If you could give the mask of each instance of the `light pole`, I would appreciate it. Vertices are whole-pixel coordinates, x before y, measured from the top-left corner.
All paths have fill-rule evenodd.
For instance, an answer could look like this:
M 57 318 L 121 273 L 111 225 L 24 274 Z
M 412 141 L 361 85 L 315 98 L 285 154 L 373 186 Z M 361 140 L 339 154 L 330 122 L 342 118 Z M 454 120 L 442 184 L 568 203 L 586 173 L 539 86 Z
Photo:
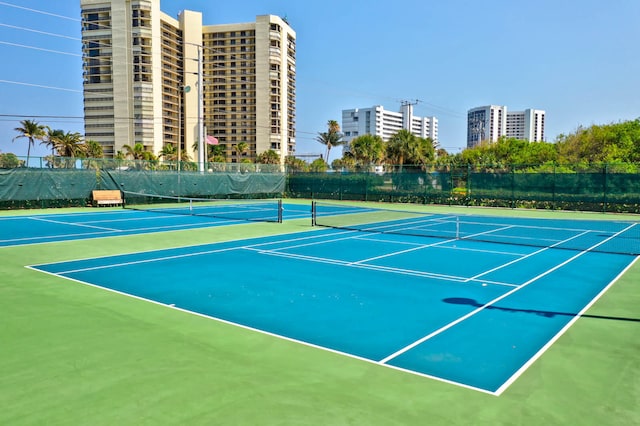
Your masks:
M 183 124 L 183 118 L 182 109 L 184 104 L 182 100 L 184 94 L 190 92 L 190 86 L 181 84 L 180 89 L 178 94 L 179 102 L 179 108 L 178 133 L 177 154 L 178 192 L 178 197 L 182 196 L 181 195 L 181 162 L 182 140 L 183 130 L 182 132 Z

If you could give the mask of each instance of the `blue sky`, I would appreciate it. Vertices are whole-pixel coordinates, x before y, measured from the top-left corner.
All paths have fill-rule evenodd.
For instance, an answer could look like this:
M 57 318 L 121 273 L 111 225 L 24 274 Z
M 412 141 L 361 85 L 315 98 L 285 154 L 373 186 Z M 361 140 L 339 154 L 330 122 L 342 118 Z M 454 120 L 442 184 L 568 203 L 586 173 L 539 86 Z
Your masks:
M 640 57 L 637 44 L 640 39 L 640 0 L 595 1 L 591 0 L 486 0 L 481 2 L 402 0 L 392 2 L 352 1 L 248 0 L 240 2 L 193 0 L 161 0 L 161 9 L 174 18 L 183 9 L 202 11 L 204 24 L 253 22 L 256 15 L 271 14 L 285 16 L 297 34 L 297 154 L 324 152 L 315 138 L 331 118 L 340 122 L 342 109 L 382 105 L 389 110 L 399 110 L 401 100 L 421 100 L 413 109 L 418 116 L 435 116 L 439 119 L 440 145 L 450 152 L 459 152 L 466 144 L 466 111 L 473 107 L 491 104 L 506 105 L 511 110 L 534 108 L 546 110 L 546 139 L 553 142 L 558 134 L 574 132 L 579 125 L 602 124 L 640 118 Z M 31 118 L 55 128 L 83 133 L 79 0 L 0 0 L 0 151 L 26 155 L 26 140 L 13 141 L 20 119 Z M 37 147 L 35 155 L 46 155 L 45 147 Z M 340 150 L 333 150 L 332 159 L 340 155 Z

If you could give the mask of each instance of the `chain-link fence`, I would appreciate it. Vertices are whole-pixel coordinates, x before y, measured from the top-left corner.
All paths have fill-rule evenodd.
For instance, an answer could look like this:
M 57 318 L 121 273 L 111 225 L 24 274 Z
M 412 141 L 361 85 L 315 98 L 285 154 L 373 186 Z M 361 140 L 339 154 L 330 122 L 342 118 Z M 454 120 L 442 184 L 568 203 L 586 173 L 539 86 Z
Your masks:
M 622 167 L 611 165 L 573 167 L 553 167 L 543 170 L 529 166 L 503 166 L 499 167 L 481 166 L 453 167 L 449 166 L 429 167 L 399 167 L 382 172 L 302 173 L 288 174 L 287 195 L 296 198 L 425 203 L 474 206 L 557 209 L 570 210 L 640 213 L 640 174 L 635 167 Z
M 0 164 L 0 208 L 32 208 L 88 205 L 92 189 L 117 189 L 161 195 L 220 198 L 258 198 L 286 196 L 296 198 L 447 204 L 454 205 L 640 213 L 640 164 L 598 164 L 562 165 L 402 166 L 379 168 L 375 171 L 306 173 L 298 172 L 285 173 L 280 165 L 244 163 L 207 163 L 204 171 L 198 172 L 195 163 L 101 159 L 85 159 L 50 157 L 32 157 L 27 168 L 25 160 L 13 161 L 6 165 Z

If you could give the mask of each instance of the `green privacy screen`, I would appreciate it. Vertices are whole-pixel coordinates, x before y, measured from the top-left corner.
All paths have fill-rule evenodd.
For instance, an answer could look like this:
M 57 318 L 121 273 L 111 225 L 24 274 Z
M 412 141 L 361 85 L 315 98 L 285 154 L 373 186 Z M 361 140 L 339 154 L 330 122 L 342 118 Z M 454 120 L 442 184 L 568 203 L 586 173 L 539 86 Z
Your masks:
M 287 195 L 291 197 L 320 199 L 426 203 L 476 206 L 554 209 L 640 213 L 640 173 L 621 173 L 605 169 L 576 172 L 544 172 L 476 170 L 469 168 L 454 169 L 448 168 L 428 171 L 405 168 L 401 171 L 378 173 L 365 172 L 345 173 L 293 173 L 288 176 Z
M 70 168 L 24 168 L 0 169 L 0 208 L 37 208 L 75 206 L 84 206 L 90 203 L 92 189 L 114 189 L 160 195 L 208 198 L 266 198 L 286 196 L 296 198 L 424 203 L 517 208 L 531 208 L 640 213 L 640 175 L 638 165 L 612 166 L 552 167 L 544 171 L 523 166 L 482 167 L 478 166 L 389 167 L 383 172 L 363 172 L 281 173 L 278 167 L 269 168 L 264 165 L 238 165 L 199 172 L 195 171 L 151 170 L 132 167 L 92 168 L 79 161 Z
M 15 168 L 0 170 L 0 208 L 6 209 L 19 208 L 39 208 L 77 206 L 85 206 L 91 203 L 91 191 L 97 189 L 117 189 L 151 194 L 216 198 L 259 198 L 280 197 L 284 191 L 286 179 L 284 173 L 250 173 L 230 172 L 210 173 L 142 170 L 60 169 Z

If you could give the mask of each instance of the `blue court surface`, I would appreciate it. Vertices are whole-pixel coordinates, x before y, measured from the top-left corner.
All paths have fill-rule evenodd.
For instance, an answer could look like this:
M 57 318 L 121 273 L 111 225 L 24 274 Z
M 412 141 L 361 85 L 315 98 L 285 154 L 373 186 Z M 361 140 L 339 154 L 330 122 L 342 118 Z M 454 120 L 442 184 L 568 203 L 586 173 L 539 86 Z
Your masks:
M 481 220 L 476 235 L 491 235 L 496 241 L 478 241 L 460 234 L 461 224 L 446 217 L 426 218 L 422 225 L 416 217 L 410 221 L 412 229 L 442 227 L 445 234 L 456 231 L 455 238 L 326 228 L 291 234 L 33 266 L 36 270 L 144 299 L 385 366 L 495 395 L 501 394 L 538 357 L 635 261 L 637 255 L 600 249 L 636 224 L 615 224 L 613 229 L 585 231 L 582 224 L 543 224 L 539 226 L 559 238 L 554 244 L 546 241 L 541 245 L 504 243 L 519 232 L 521 238 L 538 233 L 530 222 L 519 228 L 512 223 L 493 226 Z M 582 249 L 562 245 L 578 238 L 588 245 Z
M 160 210 L 156 211 L 145 211 L 125 209 L 110 210 L 98 212 L 9 216 L 0 217 L 0 247 L 105 237 L 140 234 L 177 230 L 191 229 L 247 223 L 242 217 L 244 213 L 236 219 L 214 214 L 210 216 L 202 215 L 176 214 Z M 310 217 L 310 207 L 298 204 L 285 204 L 283 211 L 284 219 L 306 218 Z M 274 204 L 268 208 L 269 214 L 278 204 Z

